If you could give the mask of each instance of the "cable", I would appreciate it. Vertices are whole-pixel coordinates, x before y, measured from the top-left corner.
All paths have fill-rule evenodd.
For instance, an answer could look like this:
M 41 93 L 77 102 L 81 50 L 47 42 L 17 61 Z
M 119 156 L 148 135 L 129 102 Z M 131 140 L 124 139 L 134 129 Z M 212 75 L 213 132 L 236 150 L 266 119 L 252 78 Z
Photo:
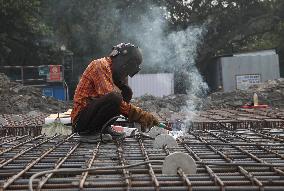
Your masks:
M 117 118 L 122 118 L 127 120 L 127 118 L 123 116 L 122 116 L 118 115 L 120 116 L 115 116 L 108 120 L 102 127 L 100 134 L 100 136 L 102 143 L 104 143 L 103 140 L 102 136 L 106 128 L 109 124 L 115 120 L 119 119 Z

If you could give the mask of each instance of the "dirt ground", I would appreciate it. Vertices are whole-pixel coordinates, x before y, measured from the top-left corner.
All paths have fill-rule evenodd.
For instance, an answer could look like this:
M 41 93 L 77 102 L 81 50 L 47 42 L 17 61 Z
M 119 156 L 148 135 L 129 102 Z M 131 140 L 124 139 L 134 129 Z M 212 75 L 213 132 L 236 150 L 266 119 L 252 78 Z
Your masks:
M 266 104 L 274 108 L 284 108 L 284 78 L 280 78 L 280 79 L 268 81 L 262 84 L 256 85 L 245 91 L 235 91 L 226 93 L 222 92 L 216 92 L 211 94 L 206 98 L 200 98 L 189 96 L 191 95 L 179 94 L 166 96 L 159 98 L 148 95 L 132 99 L 132 103 L 148 111 L 152 112 L 159 117 L 163 119 L 166 118 L 173 120 L 187 114 L 184 114 L 189 111 L 190 103 L 195 105 L 194 109 L 199 110 L 218 109 L 222 108 L 235 109 L 253 100 L 253 94 L 257 93 L 260 104 Z M 33 111 L 38 111 L 44 113 L 52 113 L 63 112 L 72 107 L 72 103 L 57 100 L 53 98 L 42 96 L 41 90 L 37 88 L 23 86 L 23 85 L 15 82 L 11 82 L 6 75 L 0 73 L 0 114 L 24 114 Z M 188 100 L 192 100 L 189 103 Z

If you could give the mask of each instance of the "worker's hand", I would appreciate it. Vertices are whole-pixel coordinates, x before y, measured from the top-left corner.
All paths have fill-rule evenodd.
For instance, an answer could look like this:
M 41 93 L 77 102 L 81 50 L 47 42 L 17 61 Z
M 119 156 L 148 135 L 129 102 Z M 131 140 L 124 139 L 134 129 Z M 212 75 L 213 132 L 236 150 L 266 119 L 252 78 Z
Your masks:
M 148 112 L 143 111 L 145 112 L 144 113 L 141 118 L 140 120 L 141 128 L 142 131 L 145 131 L 146 128 L 151 128 L 151 127 L 159 125 L 159 121 L 158 120 L 155 116 Z
M 131 88 L 126 84 L 125 84 L 120 87 L 118 88 L 120 88 L 123 99 L 125 102 L 129 103 L 132 98 L 133 94 L 133 92 Z
M 133 122 L 137 122 L 141 124 L 141 130 L 144 131 L 145 131 L 146 128 L 150 128 L 154 126 L 159 124 L 159 122 L 157 118 L 155 116 L 148 112 L 144 111 L 138 107 L 131 105 L 130 104 L 130 109 L 128 119 L 129 117 L 129 121 Z

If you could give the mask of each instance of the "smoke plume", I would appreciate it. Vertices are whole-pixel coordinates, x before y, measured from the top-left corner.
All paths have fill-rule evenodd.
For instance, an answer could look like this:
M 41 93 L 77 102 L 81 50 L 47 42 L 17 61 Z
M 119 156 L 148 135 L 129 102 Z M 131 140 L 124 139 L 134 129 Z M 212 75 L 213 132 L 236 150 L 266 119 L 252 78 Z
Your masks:
M 165 72 L 174 72 L 180 76 L 175 78 L 178 80 L 177 84 L 182 83 L 186 83 L 185 89 L 188 96 L 187 104 L 184 108 L 184 112 L 191 113 L 195 111 L 201 102 L 200 99 L 207 93 L 208 87 L 202 78 L 195 64 L 195 60 L 197 55 L 197 46 L 202 41 L 202 37 L 206 31 L 206 26 L 190 26 L 184 30 L 169 32 L 166 20 L 165 19 L 166 10 L 155 7 L 148 10 L 150 11 L 141 17 L 141 21 L 138 23 L 123 23 L 123 27 L 126 31 L 122 34 L 129 39 L 133 39 L 141 48 L 143 52 L 143 64 L 145 68 L 152 68 L 152 71 Z M 188 115 L 186 122 L 190 121 L 193 115 Z

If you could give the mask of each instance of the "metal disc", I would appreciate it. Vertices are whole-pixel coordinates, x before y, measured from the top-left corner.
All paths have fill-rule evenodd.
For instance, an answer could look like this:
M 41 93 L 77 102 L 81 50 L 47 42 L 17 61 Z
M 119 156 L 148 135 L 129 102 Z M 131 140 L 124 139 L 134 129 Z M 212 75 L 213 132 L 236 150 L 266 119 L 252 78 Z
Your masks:
M 147 134 L 149 134 L 147 135 L 153 138 L 155 138 L 159 135 L 163 134 L 167 134 L 169 132 L 167 130 L 156 126 L 154 126 L 154 128 L 153 126 Z
M 162 147 L 166 146 L 170 148 L 173 147 L 177 147 L 178 145 L 174 137 L 167 134 L 160 134 L 162 135 L 158 135 L 155 139 L 153 145 L 154 148 L 164 148 Z
M 171 154 L 166 157 L 162 167 L 162 174 L 177 174 L 179 168 L 181 168 L 184 173 L 187 174 L 196 174 L 197 169 L 196 164 L 192 157 L 189 155 L 185 153 L 180 152 L 176 152 Z

